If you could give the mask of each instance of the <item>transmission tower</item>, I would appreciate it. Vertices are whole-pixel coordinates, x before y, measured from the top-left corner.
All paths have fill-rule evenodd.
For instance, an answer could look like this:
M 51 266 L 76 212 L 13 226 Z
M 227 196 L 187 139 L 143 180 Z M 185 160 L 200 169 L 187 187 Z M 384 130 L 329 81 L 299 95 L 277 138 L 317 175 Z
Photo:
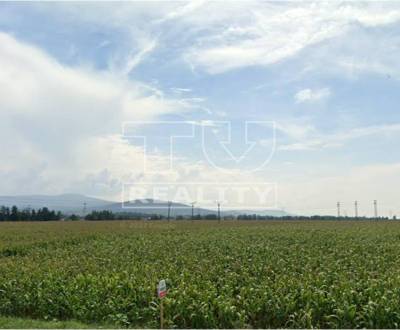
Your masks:
M 355 218 L 358 218 L 358 201 L 356 201 L 354 202 L 355 214 Z
M 167 217 L 168 223 L 170 221 L 170 217 L 171 205 L 172 205 L 171 201 L 168 201 L 168 213 Z
M 194 206 L 196 202 L 192 202 L 191 205 L 191 219 L 193 222 L 194 218 Z
M 341 215 L 340 212 L 340 202 L 337 202 L 337 216 L 339 219 Z
M 374 216 L 377 221 L 378 218 L 378 213 L 377 204 L 377 200 L 374 200 L 373 205 L 374 203 Z

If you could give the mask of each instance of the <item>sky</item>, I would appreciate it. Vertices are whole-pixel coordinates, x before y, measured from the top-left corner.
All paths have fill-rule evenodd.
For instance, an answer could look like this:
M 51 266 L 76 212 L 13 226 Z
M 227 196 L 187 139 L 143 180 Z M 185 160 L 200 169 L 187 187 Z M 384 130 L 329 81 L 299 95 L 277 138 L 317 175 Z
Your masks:
M 0 195 L 77 193 L 119 201 L 125 185 L 170 182 L 182 185 L 189 183 L 238 184 L 268 183 L 275 187 L 275 207 L 297 214 L 336 214 L 336 202 L 341 201 L 341 214 L 354 215 L 353 202 L 358 201 L 360 215 L 373 215 L 373 200 L 378 200 L 379 215 L 400 215 L 400 157 L 397 144 L 400 140 L 400 3 L 387 1 L 290 1 L 136 2 L 0 2 Z M 177 136 L 171 153 L 170 136 Z

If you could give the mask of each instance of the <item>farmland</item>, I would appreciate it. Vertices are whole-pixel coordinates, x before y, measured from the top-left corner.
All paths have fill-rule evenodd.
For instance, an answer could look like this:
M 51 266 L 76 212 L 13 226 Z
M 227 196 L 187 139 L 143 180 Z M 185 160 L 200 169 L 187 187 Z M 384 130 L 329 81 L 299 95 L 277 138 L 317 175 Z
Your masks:
M 392 328 L 400 326 L 400 225 L 397 221 L 344 222 L 274 222 L 270 221 L 248 222 L 137 222 L 129 221 L 82 222 L 0 223 L 0 316 L 44 320 L 75 321 L 87 324 L 107 324 L 120 327 L 159 327 L 159 301 L 156 296 L 156 284 L 161 279 L 166 279 L 169 291 L 164 301 L 165 326 L 183 328 L 264 328 L 268 327 L 321 328 Z

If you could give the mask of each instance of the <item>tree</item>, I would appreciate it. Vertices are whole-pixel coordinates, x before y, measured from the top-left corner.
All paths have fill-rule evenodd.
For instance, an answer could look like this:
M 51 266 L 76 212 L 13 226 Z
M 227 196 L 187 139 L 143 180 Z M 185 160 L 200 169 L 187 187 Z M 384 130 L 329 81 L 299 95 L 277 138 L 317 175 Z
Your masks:
M 12 206 L 11 210 L 10 219 L 12 221 L 18 221 L 19 219 L 18 209 L 16 205 Z
M 69 216 L 68 219 L 74 221 L 76 221 L 80 219 L 77 215 L 73 214 Z

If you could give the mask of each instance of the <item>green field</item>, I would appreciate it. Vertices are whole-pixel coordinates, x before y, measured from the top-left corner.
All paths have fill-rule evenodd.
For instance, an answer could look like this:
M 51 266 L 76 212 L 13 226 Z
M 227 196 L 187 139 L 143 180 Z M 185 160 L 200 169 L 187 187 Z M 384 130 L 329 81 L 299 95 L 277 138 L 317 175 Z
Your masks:
M 90 325 L 73 321 L 60 321 L 56 320 L 48 321 L 35 320 L 23 318 L 7 317 L 0 317 L 0 328 L 3 329 L 82 329 L 105 328 L 102 326 L 92 324 Z M 108 325 L 105 327 L 110 328 Z
M 311 327 L 330 328 L 398 328 L 400 324 L 400 222 L 222 222 L 193 222 L 150 223 L 127 221 L 103 222 L 0 223 L 0 314 L 5 321 L 9 317 L 26 319 L 75 322 L 123 327 L 159 327 L 159 302 L 156 296 L 156 284 L 161 279 L 167 279 L 169 291 L 164 301 L 166 327 L 191 328 L 255 328 L 282 327 L 307 328 Z M 8 325 L 0 322 L 0 328 Z

